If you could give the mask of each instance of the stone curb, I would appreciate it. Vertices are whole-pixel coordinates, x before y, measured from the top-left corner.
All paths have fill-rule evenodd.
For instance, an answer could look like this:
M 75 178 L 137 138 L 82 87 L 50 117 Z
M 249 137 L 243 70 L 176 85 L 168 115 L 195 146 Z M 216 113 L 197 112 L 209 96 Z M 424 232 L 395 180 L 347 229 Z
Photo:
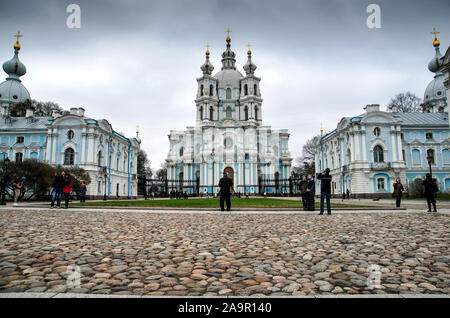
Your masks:
M 346 295 L 319 295 L 297 296 L 261 296 L 257 297 L 233 296 L 213 296 L 209 297 L 195 296 L 157 296 L 123 295 L 84 294 L 70 293 L 28 293 L 0 293 L 0 298 L 172 298 L 176 299 L 203 298 L 234 299 L 232 298 L 260 299 L 283 298 L 301 299 L 314 298 L 318 299 L 323 298 L 338 298 L 340 299 L 349 298 L 353 299 L 358 298 L 389 298 L 394 299 L 417 298 L 450 298 L 450 295 L 442 294 L 378 294 Z

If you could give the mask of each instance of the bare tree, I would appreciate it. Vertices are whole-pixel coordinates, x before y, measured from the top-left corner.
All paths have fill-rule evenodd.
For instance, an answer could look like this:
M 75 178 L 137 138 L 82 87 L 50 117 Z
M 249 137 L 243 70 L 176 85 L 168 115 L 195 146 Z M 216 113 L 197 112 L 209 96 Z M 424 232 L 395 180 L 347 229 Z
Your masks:
M 387 106 L 387 110 L 392 111 L 395 107 L 398 112 L 421 112 L 422 108 L 421 104 L 422 100 L 414 94 L 408 91 L 409 92 L 404 93 L 400 93 L 396 95 L 392 98 L 391 99 Z
M 296 159 L 296 164 L 293 168 L 293 172 L 294 176 L 297 176 L 310 174 L 314 174 L 315 166 L 315 145 L 318 137 L 313 137 L 305 142 L 305 143 L 302 147 L 302 155 Z

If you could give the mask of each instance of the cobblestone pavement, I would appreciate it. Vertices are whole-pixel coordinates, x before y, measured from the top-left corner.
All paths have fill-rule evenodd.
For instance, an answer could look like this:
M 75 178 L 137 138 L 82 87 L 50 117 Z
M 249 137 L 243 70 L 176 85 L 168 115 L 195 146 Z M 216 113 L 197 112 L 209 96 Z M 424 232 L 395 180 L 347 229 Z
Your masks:
M 320 216 L 311 214 L 266 214 L 174 213 L 102 212 L 75 210 L 0 210 L 0 292 L 23 292 L 82 293 L 128 295 L 184 295 L 295 296 L 321 294 L 419 294 L 450 294 L 449 215 L 440 213 L 372 212 L 347 213 Z M 68 288 L 66 278 L 68 265 L 79 265 L 81 270 L 81 285 L 77 288 Z M 381 272 L 381 288 L 368 288 L 369 264 L 379 265 Z

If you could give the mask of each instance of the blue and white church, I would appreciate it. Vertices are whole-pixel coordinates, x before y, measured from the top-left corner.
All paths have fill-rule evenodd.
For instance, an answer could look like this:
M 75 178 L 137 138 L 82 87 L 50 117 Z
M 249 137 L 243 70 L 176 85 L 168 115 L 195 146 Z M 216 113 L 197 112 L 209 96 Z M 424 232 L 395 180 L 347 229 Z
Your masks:
M 428 69 L 435 74 L 433 79 L 426 88 L 422 106 L 424 112 L 402 113 L 393 108 L 392 112 L 381 111 L 378 104 L 365 106 L 363 113 L 356 116 L 342 118 L 334 130 L 316 138 L 315 169 L 317 173 L 329 167 L 333 178 L 332 187 L 332 194 L 341 195 L 348 190 L 354 197 L 370 197 L 387 195 L 393 192 L 393 184 L 396 178 L 400 178 L 402 183 L 408 188 L 414 180 L 423 178 L 429 171 L 429 159 L 431 164 L 433 178 L 436 178 L 440 191 L 445 192 L 450 192 L 450 142 L 448 108 L 448 100 L 446 96 L 450 96 L 450 46 L 444 57 L 439 51 L 440 43 L 435 36 L 433 44 L 435 48 L 435 55 L 428 65 Z
M 195 103 L 196 124 L 184 130 L 171 130 L 169 136 L 170 148 L 166 161 L 169 184 L 169 188 L 195 193 L 217 193 L 220 189 L 216 186 L 225 171 L 233 180 L 235 192 L 255 194 L 260 192 L 260 182 L 261 178 L 274 180 L 277 185 L 290 178 L 292 158 L 289 151 L 288 144 L 290 134 L 287 129 L 274 129 L 270 126 L 263 125 L 262 119 L 263 101 L 260 88 L 260 78 L 255 75 L 256 66 L 252 59 L 252 53 L 249 46 L 246 63 L 243 68 L 245 76 L 236 68 L 236 55 L 231 49 L 231 40 L 228 33 L 225 50 L 222 54 L 222 66 L 220 71 L 212 75 L 214 68 L 210 60 L 209 47 L 206 51 L 205 61 L 201 68 L 203 75 L 197 79 L 198 87 Z M 264 191 L 271 193 L 289 192 L 289 188 L 281 186 L 267 187 Z
M 30 95 L 27 89 L 22 83 L 20 78 L 26 74 L 26 67 L 19 59 L 19 52 L 21 48 L 19 41 L 20 33 L 14 47 L 14 57 L 3 64 L 3 69 L 8 75 L 5 81 L 0 84 L 0 107 L 1 111 L 0 130 L 0 160 L 7 158 L 12 161 L 22 161 L 28 159 L 35 159 L 55 166 L 84 168 L 89 174 L 92 182 L 88 185 L 87 197 L 92 198 L 103 197 L 105 193 L 109 197 L 127 197 L 132 198 L 137 196 L 137 158 L 140 147 L 140 140 L 137 133 L 135 138 L 128 138 L 116 131 L 106 119 L 93 119 L 86 116 L 84 108 L 71 108 L 70 112 L 62 113 L 55 110 L 51 116 L 45 117 L 35 116 L 32 109 L 27 109 L 25 117 L 12 117 L 10 110 L 13 105 L 31 99 Z

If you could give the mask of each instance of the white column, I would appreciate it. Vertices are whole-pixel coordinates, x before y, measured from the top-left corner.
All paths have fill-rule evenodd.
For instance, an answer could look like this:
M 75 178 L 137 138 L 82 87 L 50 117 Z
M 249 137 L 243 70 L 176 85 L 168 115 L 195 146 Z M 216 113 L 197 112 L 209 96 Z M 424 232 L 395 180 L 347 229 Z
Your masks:
M 86 138 L 86 128 L 84 128 L 82 132 L 82 143 L 81 147 L 82 147 L 81 151 L 81 155 L 80 164 L 83 164 L 85 161 L 85 154 Z
M 46 148 L 46 153 L 45 160 L 49 163 L 50 163 L 51 157 L 50 158 L 52 144 L 53 142 L 53 135 L 51 134 L 49 134 L 47 139 Z
M 364 130 L 362 133 L 362 150 L 363 160 L 366 161 L 367 161 L 367 154 L 366 139 L 366 135 Z
M 58 132 L 56 127 L 53 132 L 52 145 L 52 160 L 51 158 L 52 163 L 57 164 L 56 157 L 56 148 Z
M 398 157 L 400 162 L 403 159 L 405 158 L 403 158 L 402 149 L 401 134 L 398 130 L 396 134 L 397 135 Z
M 392 152 L 392 161 L 397 161 L 397 149 L 395 141 L 395 131 L 394 127 L 391 127 L 390 133 L 391 133 Z

